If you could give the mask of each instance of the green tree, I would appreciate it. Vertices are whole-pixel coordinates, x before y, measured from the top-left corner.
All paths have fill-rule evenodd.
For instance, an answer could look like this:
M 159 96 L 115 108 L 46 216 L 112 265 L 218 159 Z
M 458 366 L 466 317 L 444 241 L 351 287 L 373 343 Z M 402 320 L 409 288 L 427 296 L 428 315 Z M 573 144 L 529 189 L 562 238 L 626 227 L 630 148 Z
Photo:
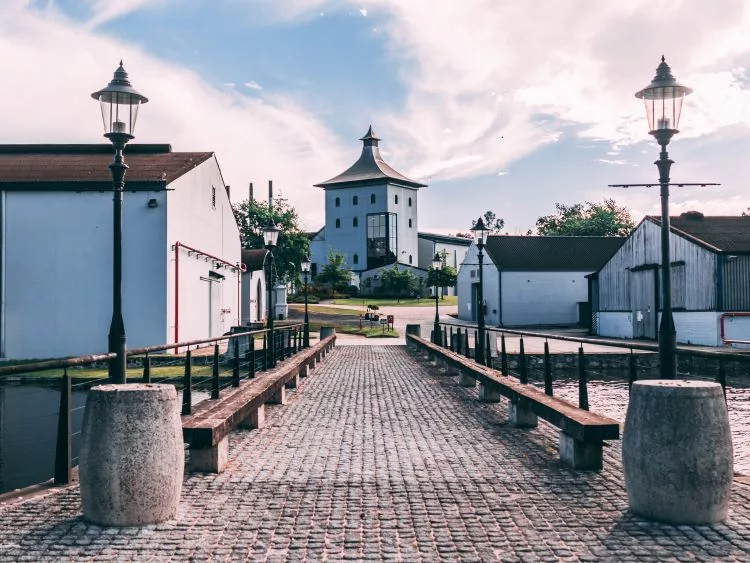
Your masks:
M 457 272 L 455 268 L 444 264 L 440 269 L 429 268 L 426 283 L 427 286 L 440 288 L 453 287 L 457 284 Z M 441 299 L 444 298 L 441 291 Z
M 619 205 L 612 199 L 605 199 L 600 203 L 585 202 L 568 206 L 560 203 L 554 204 L 557 211 L 553 214 L 539 217 L 536 222 L 536 230 L 539 235 L 548 236 L 627 236 L 633 229 L 635 224 L 627 208 Z
M 263 229 L 272 221 L 280 231 L 274 252 L 277 280 L 281 282 L 295 282 L 299 279 L 301 262 L 304 257 L 309 254 L 309 238 L 300 228 L 298 214 L 286 199 L 280 198 L 273 201 L 273 209 L 265 202 L 252 201 L 246 200 L 233 206 L 234 215 L 240 229 L 243 247 L 259 249 L 264 248 Z
M 494 212 L 488 209 L 482 216 L 485 227 L 489 230 L 491 234 L 498 234 L 504 227 L 504 219 L 496 216 Z M 472 229 L 476 224 L 476 220 L 472 220 Z M 467 238 L 474 238 L 470 234 Z M 457 236 L 461 236 L 459 233 Z
M 315 278 L 315 284 L 325 286 L 334 291 L 344 292 L 349 286 L 351 279 L 351 273 L 349 268 L 346 264 L 344 255 L 338 252 L 331 251 L 328 256 L 328 261 Z
M 400 302 L 400 297 L 413 292 L 417 290 L 418 286 L 418 282 L 416 277 L 410 269 L 405 269 L 402 271 L 398 268 L 398 264 L 395 264 L 391 267 L 383 270 L 381 276 L 381 291 L 385 294 L 397 297 L 397 302 Z
M 741 216 L 750 216 L 750 206 L 749 208 L 748 206 L 747 211 L 743 211 L 741 214 Z

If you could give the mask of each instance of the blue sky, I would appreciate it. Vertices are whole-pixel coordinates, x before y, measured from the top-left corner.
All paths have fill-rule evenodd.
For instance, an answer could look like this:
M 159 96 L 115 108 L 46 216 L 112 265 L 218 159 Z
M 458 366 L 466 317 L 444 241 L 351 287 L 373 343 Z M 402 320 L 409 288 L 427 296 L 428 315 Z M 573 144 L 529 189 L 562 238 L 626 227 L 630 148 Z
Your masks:
M 670 147 L 674 181 L 722 182 L 721 188 L 674 189 L 672 214 L 694 208 L 709 214 L 738 214 L 750 205 L 747 183 L 750 146 L 750 5 L 747 1 L 626 0 L 616 3 L 587 0 L 521 2 L 506 0 L 261 0 L 0 0 L 0 99 L 3 109 L 0 142 L 96 142 L 101 132 L 97 106 L 87 95 L 106 84 L 121 57 L 134 83 L 151 101 L 142 111 L 136 134 L 140 142 L 170 142 L 176 150 L 214 150 L 236 201 L 245 196 L 248 182 L 255 182 L 257 194 L 271 178 L 298 209 L 305 227 L 316 229 L 323 221 L 323 194 L 311 185 L 338 174 L 358 157 L 361 137 L 371 122 L 382 139 L 383 156 L 398 170 L 430 185 L 420 192 L 419 230 L 448 233 L 466 229 L 474 218 L 489 208 L 505 219 L 508 232 L 523 232 L 557 203 L 571 203 L 612 197 L 631 208 L 635 217 L 658 212 L 658 192 L 646 189 L 614 190 L 606 184 L 655 181 L 657 148 L 648 135 L 642 107 L 632 94 L 649 82 L 663 52 L 678 79 L 696 90 L 685 105 L 680 133 Z

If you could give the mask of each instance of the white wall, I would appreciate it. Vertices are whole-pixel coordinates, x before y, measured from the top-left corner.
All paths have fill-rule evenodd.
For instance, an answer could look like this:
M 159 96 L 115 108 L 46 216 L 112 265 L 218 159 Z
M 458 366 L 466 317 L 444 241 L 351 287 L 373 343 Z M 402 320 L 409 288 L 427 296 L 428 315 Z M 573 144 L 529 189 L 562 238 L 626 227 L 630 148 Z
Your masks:
M 9 358 L 44 358 L 107 352 L 107 338 L 112 312 L 112 193 L 67 192 L 7 192 L 5 215 L 5 355 Z M 166 330 L 165 308 L 166 252 L 165 192 L 125 192 L 123 209 L 123 315 L 129 348 L 163 343 Z M 156 198 L 160 206 L 150 209 L 146 202 L 151 198 Z
M 725 338 L 735 340 L 739 340 L 750 341 L 750 319 L 749 315 L 744 317 L 726 317 L 724 321 Z M 746 348 L 749 346 L 737 344 L 731 346 L 741 348 Z
M 167 230 L 168 274 L 168 297 L 166 310 L 168 331 L 164 336 L 169 343 L 175 340 L 174 282 L 175 274 L 175 253 L 173 246 L 176 241 L 235 264 L 241 262 L 241 248 L 239 231 L 216 159 L 212 157 L 169 185 Z M 200 339 L 221 335 L 240 323 L 238 298 L 240 275 L 238 271 L 233 272 L 227 267 L 215 269 L 213 261 L 181 250 L 179 260 L 179 330 L 178 337 L 180 341 Z M 213 314 L 209 313 L 209 283 L 200 279 L 207 278 L 211 270 L 226 277 L 216 284 L 214 298 L 220 301 L 218 307 L 213 301 Z M 216 207 L 212 207 L 212 187 L 216 189 Z
M 598 330 L 597 334 L 604 337 L 623 338 L 633 338 L 632 314 L 629 312 L 598 312 Z
M 458 271 L 457 283 L 458 319 L 471 321 L 474 304 L 472 298 L 472 285 L 479 282 L 477 247 L 473 244 L 469 248 L 464 261 Z M 496 267 L 486 252 L 483 252 L 483 296 L 485 304 L 485 322 L 489 325 L 498 325 L 500 321 L 499 314 L 499 275 Z
M 578 302 L 588 300 L 588 286 L 585 276 L 591 272 L 507 272 L 502 272 L 502 322 L 504 326 L 569 325 L 578 323 Z
M 262 270 L 256 271 L 247 271 L 242 274 L 242 295 L 241 299 L 242 309 L 241 325 L 246 325 L 252 322 L 259 322 L 265 319 L 267 309 L 266 294 L 265 276 Z M 258 283 L 260 280 L 260 293 L 258 290 Z M 260 315 L 258 315 L 258 306 L 260 306 Z
M 714 312 L 675 312 L 673 314 L 678 343 L 709 346 L 721 346 L 719 326 L 719 319 L 720 313 Z M 661 320 L 661 314 L 659 314 L 659 323 Z

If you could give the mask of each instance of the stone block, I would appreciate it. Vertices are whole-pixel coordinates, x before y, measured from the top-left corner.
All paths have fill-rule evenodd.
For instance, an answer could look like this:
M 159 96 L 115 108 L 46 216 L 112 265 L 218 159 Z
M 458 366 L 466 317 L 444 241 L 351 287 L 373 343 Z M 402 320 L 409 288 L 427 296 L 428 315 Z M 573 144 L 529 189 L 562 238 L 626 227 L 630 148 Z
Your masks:
M 516 402 L 511 402 L 509 406 L 509 420 L 510 424 L 516 427 L 529 428 L 538 426 L 538 418 L 536 414 L 531 411 L 528 405 L 522 405 Z
M 225 436 L 222 440 L 212 447 L 196 449 L 191 448 L 190 451 L 189 465 L 190 471 L 196 472 L 215 473 L 220 473 L 224 471 L 228 462 L 228 437 Z
M 483 402 L 494 403 L 500 402 L 502 396 L 498 391 L 496 386 L 481 382 L 479 383 L 478 394 L 479 400 Z
M 309 376 L 309 371 L 310 369 L 308 364 L 302 364 L 299 369 L 299 376 L 303 378 Z
M 275 404 L 284 405 L 286 402 L 285 390 L 285 386 L 281 386 L 272 396 L 267 402 L 267 404 Z
M 243 421 L 239 424 L 240 428 L 249 429 L 258 429 L 264 427 L 265 423 L 265 405 L 261 405 Z
M 299 383 L 299 374 L 296 374 L 284 384 L 287 389 L 295 389 L 298 387 Z
M 577 470 L 601 470 L 603 466 L 603 445 L 601 442 L 597 443 L 588 443 L 577 440 L 561 430 L 559 434 L 560 439 L 559 446 L 560 458 L 564 465 Z
M 458 384 L 463 387 L 475 387 L 476 383 L 476 379 L 465 372 L 461 371 L 459 377 Z

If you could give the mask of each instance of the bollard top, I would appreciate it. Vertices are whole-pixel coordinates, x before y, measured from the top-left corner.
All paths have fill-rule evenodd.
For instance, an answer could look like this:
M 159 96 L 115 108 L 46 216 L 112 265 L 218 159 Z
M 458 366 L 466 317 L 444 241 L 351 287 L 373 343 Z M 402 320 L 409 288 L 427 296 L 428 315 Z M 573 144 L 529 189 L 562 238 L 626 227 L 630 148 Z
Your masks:
M 174 385 L 162 384 L 130 383 L 132 384 L 106 384 L 92 387 L 88 392 L 102 395 L 106 394 L 121 399 L 132 399 L 136 400 L 139 397 L 148 397 L 154 399 L 168 400 L 177 398 L 177 393 Z
M 671 394 L 676 395 L 702 397 L 707 397 L 717 395 L 723 395 L 722 387 L 719 383 L 710 381 L 677 379 L 673 380 L 669 379 L 659 379 L 655 380 L 644 380 L 633 382 L 632 392 L 637 394 L 650 395 L 660 394 L 667 395 Z

